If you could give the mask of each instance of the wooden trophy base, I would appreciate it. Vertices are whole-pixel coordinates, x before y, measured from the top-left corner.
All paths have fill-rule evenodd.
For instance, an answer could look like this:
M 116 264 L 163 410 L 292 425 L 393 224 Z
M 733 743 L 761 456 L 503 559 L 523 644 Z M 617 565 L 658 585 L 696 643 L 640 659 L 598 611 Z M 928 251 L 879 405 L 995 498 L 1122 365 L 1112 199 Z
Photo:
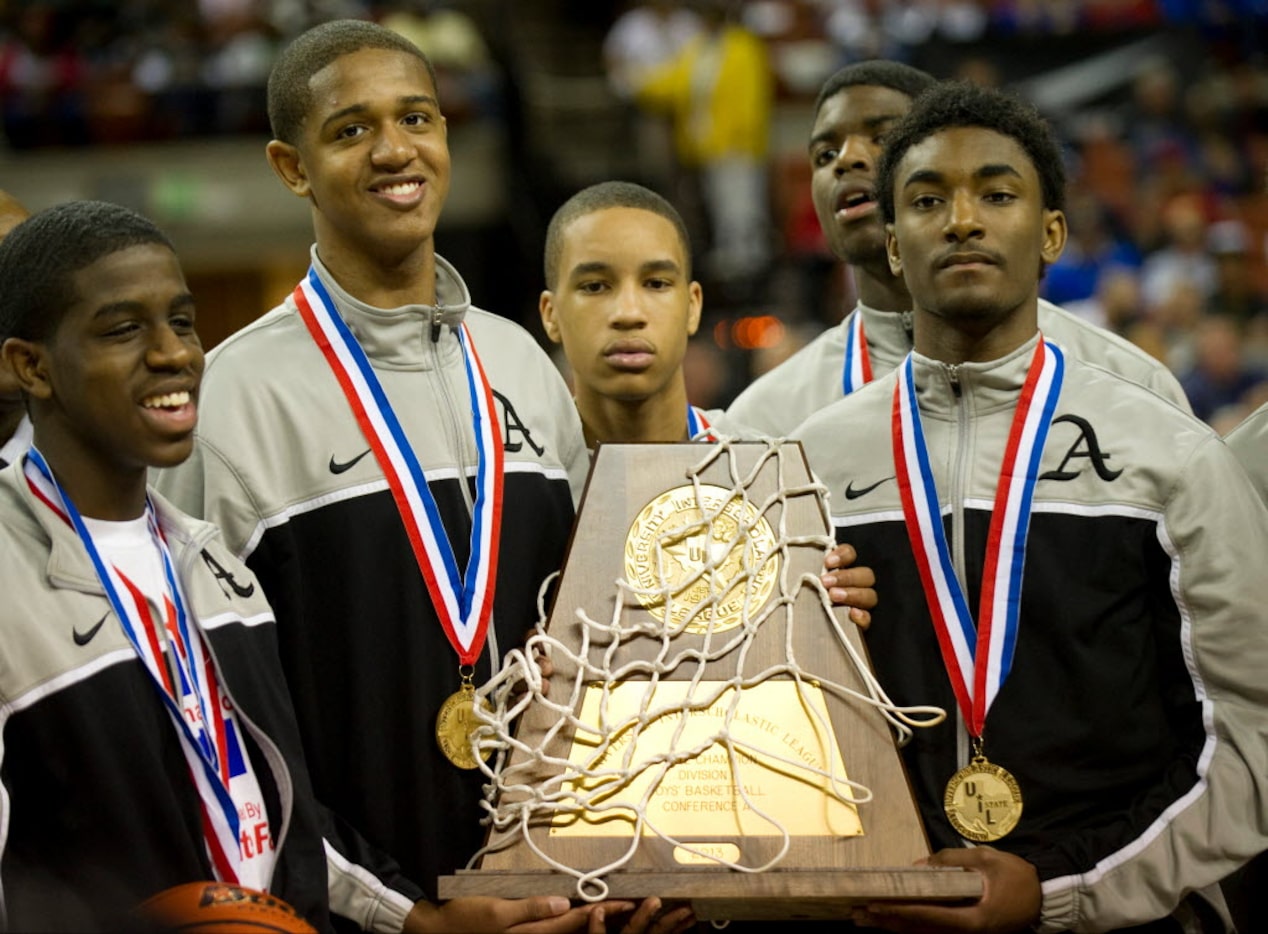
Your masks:
M 828 920 L 848 918 L 851 907 L 878 901 L 927 901 L 945 904 L 974 901 L 982 895 L 982 878 L 975 872 L 954 868 L 916 867 L 885 869 L 788 870 L 776 868 L 758 873 L 745 873 L 698 867 L 669 871 L 621 871 L 604 877 L 609 887 L 608 898 L 634 900 L 655 896 L 667 904 L 689 904 L 700 921 L 797 920 Z M 489 870 L 459 870 L 456 875 L 440 879 L 440 899 L 479 895 L 516 899 L 540 895 L 576 898 L 574 878 L 553 871 L 525 872 Z
M 879 899 L 960 902 L 981 896 L 981 877 L 966 870 L 915 866 L 930 850 L 883 707 L 857 627 L 827 602 L 818 580 L 831 536 L 826 509 L 798 444 L 601 445 L 596 455 L 546 633 L 553 668 L 548 694 L 527 705 L 513 731 L 516 745 L 497 776 L 500 817 L 478 866 L 439 880 L 439 897 L 556 895 L 593 899 L 602 889 L 578 878 L 602 867 L 608 897 L 689 902 L 701 920 L 744 920 L 848 917 L 850 906 Z

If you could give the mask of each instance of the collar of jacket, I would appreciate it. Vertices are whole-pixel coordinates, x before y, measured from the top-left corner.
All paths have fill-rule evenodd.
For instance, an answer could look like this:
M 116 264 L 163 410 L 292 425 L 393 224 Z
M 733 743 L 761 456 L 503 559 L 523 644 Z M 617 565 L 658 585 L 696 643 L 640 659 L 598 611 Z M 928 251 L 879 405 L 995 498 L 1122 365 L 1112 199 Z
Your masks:
M 861 315 L 867 340 L 874 356 L 885 358 L 894 357 L 898 359 L 905 357 L 912 347 L 912 323 L 913 311 L 881 311 L 864 305 L 860 302 L 856 307 L 856 314 Z M 850 322 L 848 315 L 842 324 L 843 335 Z
M 938 418 L 954 419 L 962 406 L 967 405 L 971 416 L 982 415 L 1001 409 L 1015 406 L 1040 336 L 1037 331 L 1029 340 L 1006 356 L 988 362 L 968 362 L 952 365 L 926 357 L 914 351 L 912 357 L 918 404 L 922 415 Z
M 319 259 L 315 244 L 311 250 L 312 265 L 334 302 L 337 310 L 376 367 L 408 370 L 428 368 L 458 355 L 459 347 L 453 331 L 464 319 L 471 304 L 468 288 L 456 269 L 440 256 L 436 255 L 437 305 L 409 304 L 390 309 L 377 308 L 356 299 L 339 286 Z M 432 341 L 433 325 L 439 325 L 439 339 Z
M 52 585 L 100 596 L 104 591 L 90 558 L 76 532 L 33 494 L 20 467 L 13 467 L 1 475 L 5 484 L 9 485 L 35 524 L 39 526 L 49 542 L 48 578 Z M 182 557 L 190 546 L 200 548 L 218 534 L 218 530 L 209 523 L 194 519 L 178 511 L 150 487 L 148 491 L 154 505 L 159 524 L 166 537 L 179 575 L 183 564 Z

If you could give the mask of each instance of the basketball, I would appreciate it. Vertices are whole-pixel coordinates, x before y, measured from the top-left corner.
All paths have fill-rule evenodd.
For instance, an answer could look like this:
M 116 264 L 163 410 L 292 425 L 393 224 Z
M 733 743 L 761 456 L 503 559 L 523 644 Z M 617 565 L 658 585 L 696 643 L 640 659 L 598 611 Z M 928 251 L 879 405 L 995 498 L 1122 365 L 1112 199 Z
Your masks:
M 316 934 L 315 929 L 291 906 L 279 897 L 257 890 L 220 882 L 189 882 L 169 888 L 149 898 L 137 908 L 137 913 L 144 921 L 160 931 L 187 934 L 228 934 L 233 931 L 242 934 Z

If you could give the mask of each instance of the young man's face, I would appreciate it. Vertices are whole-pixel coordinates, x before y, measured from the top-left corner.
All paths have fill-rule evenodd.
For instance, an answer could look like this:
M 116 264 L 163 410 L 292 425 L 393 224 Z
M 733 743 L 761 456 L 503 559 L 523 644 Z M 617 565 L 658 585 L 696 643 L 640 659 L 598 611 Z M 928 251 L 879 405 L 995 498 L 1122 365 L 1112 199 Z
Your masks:
M 702 303 L 700 284 L 688 279 L 686 250 L 674 224 L 660 215 L 642 209 L 617 207 L 599 210 L 573 220 L 564 230 L 558 277 L 553 290 L 542 293 L 540 307 L 545 330 L 552 340 L 561 342 L 574 375 L 577 396 L 588 394 L 629 401 L 641 401 L 659 394 L 679 374 L 689 338 L 698 328 Z
M 1036 303 L 1041 263 L 1055 261 L 1065 243 L 1065 219 L 1060 211 L 1045 209 L 1039 176 L 1031 158 L 1013 138 L 981 127 L 956 127 L 937 132 L 911 147 L 899 160 L 894 176 L 895 223 L 890 228 L 887 241 L 892 272 L 903 275 L 917 308 L 953 322 L 975 320 L 987 323 L 1004 318 L 1024 303 Z
M 364 49 L 340 57 L 311 78 L 312 103 L 303 128 L 299 147 L 270 143 L 269 160 L 291 190 L 312 200 L 319 245 L 328 259 L 341 250 L 394 263 L 431 241 L 450 185 L 450 163 L 446 127 L 427 68 L 416 56 L 394 50 Z
M 812 196 L 818 218 L 833 254 L 850 265 L 885 264 L 885 230 L 874 195 L 875 167 L 883 148 L 883 134 L 910 109 L 911 99 L 901 92 L 882 86 L 858 85 L 844 88 L 825 101 L 816 118 L 811 134 L 809 153 L 812 169 Z
M 72 286 L 77 297 L 47 341 L 35 343 L 26 390 L 38 401 L 37 444 L 77 454 L 75 468 L 104 475 L 133 475 L 144 468 L 173 466 L 185 460 L 192 451 L 198 387 L 205 359 L 194 327 L 195 307 L 174 252 L 159 243 L 131 247 L 107 255 L 72 275 Z

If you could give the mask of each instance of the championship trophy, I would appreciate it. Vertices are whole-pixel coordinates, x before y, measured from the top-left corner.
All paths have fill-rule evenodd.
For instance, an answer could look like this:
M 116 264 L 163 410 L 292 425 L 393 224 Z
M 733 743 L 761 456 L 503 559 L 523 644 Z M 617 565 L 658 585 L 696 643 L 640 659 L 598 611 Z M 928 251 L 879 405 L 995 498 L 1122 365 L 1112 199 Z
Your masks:
M 852 904 L 883 899 L 965 901 L 981 895 L 980 876 L 966 870 L 913 866 L 930 851 L 894 741 L 944 718 L 941 708 L 897 708 L 873 678 L 857 627 L 831 605 L 820 580 L 825 552 L 833 543 L 825 496 L 795 442 L 611 445 L 598 447 L 549 619 L 476 695 L 471 760 L 489 776 L 488 841 L 467 869 L 440 879 L 439 897 L 560 895 L 581 900 L 657 896 L 668 903 L 690 901 L 699 920 L 846 918 Z M 548 656 L 552 674 L 544 678 L 536 658 Z

